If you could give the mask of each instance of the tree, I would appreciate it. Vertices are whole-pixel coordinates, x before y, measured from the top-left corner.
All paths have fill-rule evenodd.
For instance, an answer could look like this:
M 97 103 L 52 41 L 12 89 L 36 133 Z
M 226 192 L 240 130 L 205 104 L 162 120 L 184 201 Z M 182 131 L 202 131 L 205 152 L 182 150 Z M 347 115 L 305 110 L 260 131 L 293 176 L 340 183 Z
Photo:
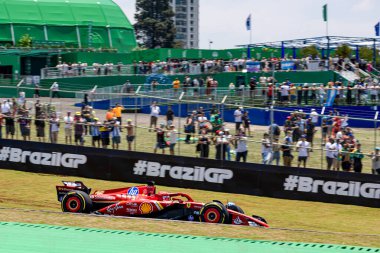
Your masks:
M 173 20 L 174 14 L 172 8 L 169 4 L 169 0 L 136 0 L 136 11 L 135 18 L 137 22 L 134 26 L 138 43 L 142 46 L 149 48 L 171 48 L 174 46 L 174 42 L 176 31 Z
M 19 39 L 18 44 L 18 46 L 23 47 L 31 47 L 32 45 L 32 38 L 29 34 L 25 34 Z
M 352 50 L 348 45 L 344 44 L 342 45 L 341 45 L 336 48 L 335 55 L 336 55 L 343 58 L 351 58 L 352 54 Z
M 300 53 L 303 58 L 306 57 L 308 57 L 310 54 L 314 59 L 318 54 L 319 56 L 319 52 L 317 48 L 315 47 L 317 46 L 312 45 L 310 46 L 305 47 L 300 50 Z

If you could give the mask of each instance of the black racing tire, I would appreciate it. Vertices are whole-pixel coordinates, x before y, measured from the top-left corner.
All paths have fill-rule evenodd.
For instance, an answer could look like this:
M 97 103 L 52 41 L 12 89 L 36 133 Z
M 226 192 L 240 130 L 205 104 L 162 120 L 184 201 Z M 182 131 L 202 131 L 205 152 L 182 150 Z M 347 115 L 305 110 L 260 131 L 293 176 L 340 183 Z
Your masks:
M 202 222 L 215 223 L 220 223 L 225 224 L 229 222 L 229 214 L 225 206 L 222 204 L 218 202 L 211 202 L 206 204 L 205 204 L 200 211 L 200 221 Z
M 227 207 L 226 208 L 230 210 L 232 210 L 238 212 L 242 214 L 244 214 L 244 212 L 240 206 L 233 204 L 229 204 L 225 206 Z
M 82 213 L 89 213 L 91 212 L 93 208 L 93 204 L 91 199 L 88 194 L 82 191 L 69 191 L 63 198 L 61 202 L 61 207 L 63 212 Z

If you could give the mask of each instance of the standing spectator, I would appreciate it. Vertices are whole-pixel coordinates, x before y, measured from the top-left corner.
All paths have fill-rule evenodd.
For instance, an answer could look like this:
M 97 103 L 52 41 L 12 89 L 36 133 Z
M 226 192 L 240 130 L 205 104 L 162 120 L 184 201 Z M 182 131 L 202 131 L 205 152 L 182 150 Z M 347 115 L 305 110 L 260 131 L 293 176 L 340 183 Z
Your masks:
M 28 111 L 25 111 L 21 117 L 18 120 L 20 128 L 20 131 L 24 141 L 30 141 L 30 127 L 31 119 L 29 118 Z
M 118 103 L 116 103 L 115 107 L 113 109 L 114 117 L 116 117 L 118 122 L 120 123 L 120 126 L 122 126 L 122 112 L 125 108 L 121 105 Z
M 112 148 L 115 149 L 119 149 L 119 145 L 121 142 L 121 134 L 120 123 L 115 117 L 115 121 L 114 119 L 111 132 L 112 140 Z
M 328 119 L 325 115 L 322 119 L 321 127 L 322 129 L 322 144 L 324 143 L 328 134 L 328 125 L 327 121 Z
M 15 134 L 15 127 L 14 114 L 10 113 L 6 113 L 8 114 L 5 114 L 5 118 L 6 136 L 7 140 L 9 136 L 10 134 L 10 138 L 13 139 Z
M 341 155 L 342 169 L 344 171 L 349 172 L 351 169 L 351 158 L 349 144 L 347 143 L 346 142 L 343 146 Z
M 155 100 L 150 107 L 150 127 L 149 131 L 151 131 L 153 125 L 155 130 L 157 126 L 157 121 L 160 113 L 160 109 Z
M 55 143 L 54 144 L 58 142 L 59 123 L 59 118 L 57 117 L 56 113 L 52 113 L 52 115 L 49 121 L 50 127 L 50 135 L 51 143 Z
M 334 139 L 331 137 L 328 138 L 330 139 L 326 142 L 325 146 L 326 154 L 327 170 L 331 170 L 332 167 L 334 162 L 335 157 L 336 145 L 334 145 Z
M 281 147 L 281 149 L 283 153 L 283 162 L 284 166 L 290 167 L 293 165 L 291 165 L 293 157 L 293 155 L 291 153 L 291 147 L 292 143 L 290 137 L 289 138 L 285 138 L 285 142 Z
M 209 156 L 209 148 L 211 141 L 208 135 L 207 134 L 207 130 L 202 128 L 201 133 L 198 139 L 197 151 L 201 152 L 200 153 L 200 157 L 203 158 L 208 158 Z
M 306 141 L 306 135 L 302 135 L 301 138 L 301 140 L 297 142 L 296 147 L 296 148 L 298 152 L 298 163 L 297 167 L 299 168 L 301 164 L 302 163 L 303 163 L 303 167 L 306 168 L 307 160 L 309 156 L 310 143 Z
M 272 104 L 272 101 L 274 93 L 274 88 L 272 84 L 273 83 L 269 83 L 267 90 L 267 105 L 268 105 Z
M 175 95 L 178 94 L 178 91 L 180 87 L 180 82 L 178 78 L 177 78 L 173 81 L 172 85 L 173 89 Z
M 234 96 L 235 94 L 235 84 L 234 83 L 230 83 L 228 87 L 230 96 Z
M 306 122 L 305 133 L 306 131 L 306 139 L 311 145 L 312 148 L 313 146 L 313 141 L 314 135 L 317 130 L 315 130 L 315 126 L 314 123 L 313 123 L 311 118 L 309 118 Z
M 39 98 L 40 96 L 40 88 L 39 84 L 36 83 L 34 86 L 34 93 L 33 97 L 35 98 Z
M 106 115 L 106 121 L 112 121 L 115 116 L 114 115 L 113 109 L 114 108 L 110 107 L 107 112 Z
M 175 146 L 177 142 L 177 130 L 176 130 L 174 125 L 170 125 L 170 131 L 168 132 L 168 136 L 170 144 L 169 146 L 170 154 L 171 155 L 175 155 Z
M 200 134 L 201 130 L 207 127 L 208 120 L 203 111 L 197 113 L 198 117 L 197 119 L 199 131 L 198 133 Z
M 310 115 L 311 121 L 314 125 L 315 127 L 318 123 L 318 121 L 319 115 L 316 111 L 315 109 L 311 109 L 311 111 Z
M 281 146 L 279 142 L 279 138 L 275 138 L 274 141 L 273 145 L 272 146 L 272 156 L 270 161 L 269 164 L 272 164 L 273 161 L 275 161 L 277 166 L 279 166 L 280 158 L 280 154 Z
M 190 143 L 191 137 L 195 132 L 195 114 L 194 112 L 190 114 L 189 114 L 187 118 L 186 117 L 185 128 L 185 133 L 187 134 L 186 136 L 185 143 L 188 144 Z
M 9 100 L 4 100 L 3 104 L 1 106 L 1 114 L 2 112 L 5 116 L 6 115 L 11 113 L 11 106 L 9 102 Z
M 303 87 L 303 96 L 305 105 L 308 105 L 309 93 L 309 88 L 307 83 L 305 83 Z
M 126 138 L 128 143 L 128 150 L 131 151 L 132 149 L 132 142 L 133 142 L 135 137 L 134 132 L 134 127 L 136 127 L 132 124 L 132 120 L 130 119 L 127 120 L 127 124 L 126 128 L 127 130 L 127 134 Z
M 302 85 L 298 85 L 297 88 L 297 105 L 301 105 L 302 103 L 302 95 L 303 91 L 302 89 Z
M 371 152 L 373 153 L 370 155 L 372 162 L 372 173 L 376 175 L 380 175 L 380 147 L 376 147 L 375 150 L 375 152 Z
M 351 156 L 352 161 L 353 159 L 353 168 L 354 172 L 359 173 L 363 172 L 362 171 L 362 166 L 363 168 L 362 162 L 362 158 L 363 160 L 364 156 L 361 151 L 361 145 L 359 142 L 356 146 L 356 149 L 352 151 Z
M 55 81 L 51 87 L 52 94 L 52 98 L 56 98 L 54 97 L 60 98 L 59 91 L 59 84 L 56 82 Z
M 253 99 L 255 98 L 255 91 L 257 84 L 256 78 L 254 77 L 253 76 L 250 80 L 249 84 L 250 90 L 250 98 Z
M 269 164 L 269 162 L 271 159 L 271 151 L 272 153 L 271 143 L 269 138 L 269 134 L 265 133 L 264 132 L 263 138 L 261 142 L 261 146 L 262 162 L 264 164 Z
M 339 171 L 341 162 L 341 156 L 342 146 L 337 139 L 333 145 L 334 151 L 333 150 L 334 155 L 333 166 L 333 170 Z
M 226 160 L 226 154 L 228 141 L 226 137 L 225 136 L 223 131 L 218 131 L 217 135 L 215 138 L 215 146 L 216 150 L 215 159 L 218 160 Z
M 243 113 L 242 120 L 244 131 L 246 133 L 248 133 L 248 136 L 251 137 L 251 133 L 250 126 L 251 123 L 248 113 L 249 112 L 245 110 Z
M 352 103 L 352 98 L 353 84 L 350 82 L 347 86 L 346 99 L 346 103 L 349 105 L 353 104 Z
M 167 145 L 166 146 L 165 137 L 165 129 L 164 131 L 165 124 L 161 122 L 160 127 L 159 127 L 155 129 L 156 135 L 156 139 L 157 141 L 154 149 L 154 153 L 157 153 L 157 149 L 161 149 L 162 150 L 162 154 L 165 154 L 165 149 Z
M 169 127 L 173 124 L 174 118 L 174 112 L 171 105 L 169 105 L 166 113 L 166 122 L 168 127 Z
M 38 139 L 39 142 L 45 142 L 45 126 L 46 126 L 45 122 L 46 116 L 44 112 L 43 112 L 36 116 L 35 122 L 36 130 L 36 135 Z
M 74 130 L 74 141 L 77 146 L 79 145 L 83 146 L 84 142 L 83 136 L 84 132 L 84 126 L 85 122 L 81 116 L 81 113 L 77 111 L 73 120 Z
M 244 131 L 242 130 L 239 131 L 241 132 L 237 135 L 236 140 L 236 161 L 239 162 L 242 158 L 243 162 L 246 162 L 247 160 L 247 155 L 248 151 L 247 144 L 247 138 Z
M 99 120 L 98 118 L 94 118 L 94 120 L 91 124 L 91 128 L 92 128 L 90 132 L 91 132 L 92 138 L 92 146 L 100 148 L 100 138 L 101 140 L 100 133 L 100 125 Z
M 82 112 L 83 122 L 84 130 L 84 134 L 87 135 L 89 134 L 89 124 L 90 124 L 92 120 L 91 115 L 92 107 L 91 107 L 87 105 L 83 108 Z
M 42 107 L 43 107 L 42 104 L 41 104 L 39 99 L 37 99 L 35 105 L 34 104 L 35 110 L 35 116 L 37 117 L 43 112 Z
M 288 84 L 289 83 L 284 82 L 280 87 L 281 99 L 281 103 L 284 104 L 288 104 L 289 102 L 289 92 L 290 88 Z
M 108 121 L 104 121 L 102 126 L 101 126 L 99 130 L 100 130 L 100 135 L 102 144 L 102 148 L 103 148 L 107 149 L 110 144 L 110 135 L 111 127 L 109 126 L 110 122 Z
M 239 130 L 242 123 L 242 115 L 243 117 L 242 107 L 239 107 L 235 110 L 234 115 L 235 127 L 235 131 L 237 134 Z
M 71 112 L 67 112 L 67 115 L 63 118 L 64 122 L 65 126 L 64 125 L 65 137 L 65 143 L 68 144 L 68 142 L 71 146 L 72 142 L 72 128 L 74 121 L 73 117 L 71 116 Z M 80 113 L 79 114 L 80 116 Z

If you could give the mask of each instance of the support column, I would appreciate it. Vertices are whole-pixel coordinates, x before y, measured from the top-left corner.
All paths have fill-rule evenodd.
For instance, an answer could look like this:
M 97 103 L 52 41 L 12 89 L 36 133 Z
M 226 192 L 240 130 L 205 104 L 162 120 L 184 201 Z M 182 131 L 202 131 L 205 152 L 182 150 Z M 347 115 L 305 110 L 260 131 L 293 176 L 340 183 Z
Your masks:
M 356 60 L 358 63 L 360 58 L 359 51 L 359 47 L 357 44 L 355 52 Z
M 50 40 L 48 38 L 48 34 L 47 27 L 48 26 L 44 25 L 44 33 L 45 41 L 46 41 Z
M 10 27 L 11 34 L 13 45 L 14 46 L 16 46 L 16 42 L 15 38 L 14 27 L 12 23 L 11 22 Z
M 79 26 L 77 24 L 76 29 L 77 36 L 78 46 L 80 48 L 82 48 L 80 34 Z
M 293 47 L 293 59 L 296 59 L 297 58 L 297 54 L 296 49 L 297 48 Z
M 113 48 L 112 37 L 111 32 L 109 24 L 107 27 L 109 42 L 110 48 Z

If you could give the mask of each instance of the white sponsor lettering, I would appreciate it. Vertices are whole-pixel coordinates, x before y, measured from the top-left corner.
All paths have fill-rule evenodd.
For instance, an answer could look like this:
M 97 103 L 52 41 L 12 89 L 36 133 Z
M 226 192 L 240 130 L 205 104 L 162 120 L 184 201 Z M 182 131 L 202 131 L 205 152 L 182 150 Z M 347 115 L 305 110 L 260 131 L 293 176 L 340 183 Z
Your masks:
M 165 177 L 168 175 L 174 179 L 182 180 L 206 182 L 222 184 L 225 180 L 230 180 L 233 176 L 233 171 L 227 169 L 213 168 L 197 167 L 199 166 L 191 167 L 174 166 L 166 165 L 162 165 L 157 162 L 151 162 L 140 160 L 134 165 L 134 175 L 144 175 L 152 177 Z
M 331 195 L 347 196 L 354 197 L 362 197 L 374 199 L 380 199 L 380 184 L 370 183 L 365 183 L 353 181 L 345 182 L 330 181 L 320 180 L 316 180 L 310 177 L 306 177 L 293 175 L 289 175 L 285 180 L 284 185 L 284 189 L 288 191 L 310 192 L 313 193 L 323 193 Z
M 32 164 L 39 165 L 52 166 L 61 167 L 59 166 L 70 168 L 77 168 L 81 165 L 87 163 L 87 158 L 85 155 L 81 155 L 68 153 L 53 152 L 49 153 L 39 152 L 24 151 L 21 149 L 17 148 L 3 147 L 0 151 L 0 161 L 6 161 L 18 163 L 26 163 L 28 162 Z

